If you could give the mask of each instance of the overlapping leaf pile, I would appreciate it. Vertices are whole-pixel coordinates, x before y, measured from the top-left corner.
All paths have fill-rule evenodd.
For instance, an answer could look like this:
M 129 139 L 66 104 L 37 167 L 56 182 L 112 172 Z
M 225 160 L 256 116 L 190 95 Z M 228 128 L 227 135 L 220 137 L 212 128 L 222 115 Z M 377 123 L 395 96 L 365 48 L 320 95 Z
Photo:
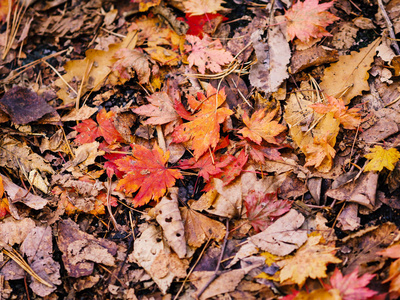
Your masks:
M 400 56 L 384 29 L 398 33 L 400 29 L 397 0 L 392 0 L 385 6 L 394 28 L 379 13 L 362 16 L 362 2 L 305 0 L 291 4 L 287 1 L 271 1 L 275 5 L 219 0 L 102 2 L 92 0 L 76 6 L 66 1 L 62 11 L 59 2 L 19 4 L 0 0 L 0 19 L 5 29 L 2 34 L 4 62 L 0 65 L 4 90 L 0 103 L 0 245 L 3 254 L 0 258 L 0 299 L 28 292 L 44 298 L 91 297 L 118 299 L 180 298 L 285 299 L 394 299 L 400 295 L 398 220 L 380 214 L 389 211 L 391 216 L 399 211 L 400 171 L 399 135 L 400 123 Z M 29 63 L 41 47 L 25 44 L 28 36 L 32 40 L 53 41 L 61 51 Z M 13 64 L 22 62 L 22 67 L 10 73 Z

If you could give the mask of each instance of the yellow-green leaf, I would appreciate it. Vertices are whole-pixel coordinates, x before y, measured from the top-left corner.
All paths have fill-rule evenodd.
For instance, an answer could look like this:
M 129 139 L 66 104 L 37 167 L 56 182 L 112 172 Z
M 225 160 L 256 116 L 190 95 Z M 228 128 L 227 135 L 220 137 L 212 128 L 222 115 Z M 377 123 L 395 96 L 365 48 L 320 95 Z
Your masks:
M 381 171 L 384 167 L 389 170 L 393 170 L 396 164 L 400 157 L 400 153 L 396 148 L 391 148 L 387 150 L 380 146 L 376 146 L 369 151 L 371 152 L 363 156 L 371 160 L 367 165 L 364 170 L 364 172 L 371 171 Z

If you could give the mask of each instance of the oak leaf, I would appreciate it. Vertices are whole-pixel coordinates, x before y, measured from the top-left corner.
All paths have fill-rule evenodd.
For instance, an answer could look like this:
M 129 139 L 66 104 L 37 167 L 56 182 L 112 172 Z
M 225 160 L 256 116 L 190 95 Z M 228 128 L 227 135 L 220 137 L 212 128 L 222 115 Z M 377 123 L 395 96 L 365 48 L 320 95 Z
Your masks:
M 358 278 L 358 267 L 351 273 L 343 276 L 337 267 L 330 279 L 330 283 L 327 287 L 331 289 L 337 289 L 339 292 L 343 300 L 348 300 L 367 299 L 377 294 L 377 292 L 370 289 L 366 287 L 375 275 L 367 273 Z
M 221 6 L 225 1 L 223 0 L 186 0 L 182 2 L 184 7 L 185 13 L 187 13 L 191 15 L 202 15 L 211 13 L 215 13 L 218 11 L 225 10 L 227 9 Z
M 253 113 L 250 119 L 245 111 L 245 113 L 243 117 L 243 121 L 247 127 L 246 127 L 238 131 L 244 136 L 248 138 L 259 145 L 260 145 L 263 139 L 268 142 L 273 144 L 277 144 L 275 137 L 281 133 L 286 130 L 286 126 L 281 124 L 277 121 L 273 120 L 278 110 L 274 110 L 266 114 L 265 108 L 264 110 L 259 110 Z
M 349 108 L 345 106 L 344 102 L 341 98 L 337 99 L 331 96 L 326 96 L 328 104 L 322 103 L 316 103 L 309 106 L 316 112 L 321 114 L 325 114 L 330 112 L 334 112 L 334 117 L 342 124 L 345 129 L 357 129 L 361 122 L 361 116 L 359 112 L 360 108 L 353 108 L 349 109 Z
M 73 128 L 75 130 L 79 133 L 74 140 L 79 144 L 92 143 L 99 137 L 103 137 L 108 144 L 112 144 L 116 142 L 123 142 L 124 140 L 120 133 L 116 129 L 114 123 L 114 119 L 115 113 L 111 111 L 107 112 L 104 108 L 96 115 L 97 124 L 94 120 L 90 119 L 85 120 Z
M 370 149 L 370 153 L 364 155 L 365 158 L 370 159 L 363 172 L 374 171 L 382 171 L 384 167 L 391 171 L 393 170 L 396 164 L 400 157 L 400 153 L 396 148 L 391 148 L 387 150 L 379 146 L 375 146 L 374 148 Z
M 193 65 L 197 66 L 200 73 L 205 75 L 205 70 L 207 69 L 215 73 L 221 72 L 222 70 L 221 66 L 225 65 L 229 63 L 233 60 L 232 54 L 224 49 L 219 39 L 213 40 L 208 36 L 204 35 L 203 39 L 193 35 L 187 35 L 186 39 L 190 45 L 185 45 L 185 49 L 189 54 L 187 59 L 189 63 L 189 67 L 192 67 Z
M 327 264 L 332 263 L 339 263 L 342 261 L 334 255 L 336 251 L 334 247 L 323 245 L 320 244 L 322 237 L 321 235 L 311 235 L 303 246 L 297 250 L 294 256 L 290 257 L 276 263 L 281 267 L 280 280 L 282 282 L 289 280 L 301 286 L 303 286 L 307 278 L 309 277 L 314 279 L 327 277 L 326 272 Z
M 290 9 L 286 11 L 285 16 L 287 20 L 287 31 L 288 37 L 291 41 L 296 37 L 303 42 L 307 42 L 312 38 L 318 38 L 332 35 L 324 28 L 339 19 L 339 18 L 325 10 L 329 9 L 333 5 L 333 1 L 328 3 L 319 4 L 319 0 L 306 0 L 303 2 L 299 1 L 292 5 Z
M 157 125 L 166 124 L 171 122 L 175 122 L 179 120 L 179 116 L 174 107 L 174 104 L 172 100 L 166 92 L 157 92 L 147 97 L 147 99 L 151 104 L 141 106 L 133 110 L 135 113 L 149 117 L 143 124 L 147 125 L 149 124 L 153 125 Z
M 194 151 L 194 155 L 195 159 L 199 159 L 209 148 L 215 148 L 219 140 L 220 134 L 220 124 L 224 122 L 227 117 L 234 113 L 229 108 L 218 108 L 225 102 L 226 96 L 224 90 L 217 91 L 210 83 L 207 89 L 207 95 L 198 92 L 198 101 L 192 95 L 188 96 L 188 103 L 191 108 L 197 112 L 192 115 L 184 109 L 182 103 L 176 103 L 176 107 L 181 106 L 177 110 L 181 117 L 189 120 L 189 122 L 176 127 L 173 133 L 173 141 L 176 143 L 180 143 L 192 140 L 192 145 L 191 147 Z
M 244 205 L 245 203 L 247 217 L 256 232 L 260 232 L 264 230 L 279 217 L 289 211 L 291 207 L 291 201 L 285 200 L 279 200 L 277 196 L 277 192 L 273 193 L 269 193 L 265 194 L 260 192 L 251 191 L 244 200 Z
M 169 168 L 165 166 L 168 161 L 169 155 L 169 150 L 165 154 L 159 146 L 155 145 L 152 150 L 145 148 L 144 146 L 132 144 L 132 156 L 127 156 L 121 159 L 116 160 L 115 162 L 119 169 L 121 171 L 127 174 L 119 181 L 116 189 L 119 191 L 123 191 L 129 195 L 139 190 L 139 191 L 132 201 L 135 207 L 141 206 L 146 204 L 152 199 L 157 200 L 164 195 L 167 189 L 175 184 L 176 179 L 181 179 L 183 177 L 179 170 Z

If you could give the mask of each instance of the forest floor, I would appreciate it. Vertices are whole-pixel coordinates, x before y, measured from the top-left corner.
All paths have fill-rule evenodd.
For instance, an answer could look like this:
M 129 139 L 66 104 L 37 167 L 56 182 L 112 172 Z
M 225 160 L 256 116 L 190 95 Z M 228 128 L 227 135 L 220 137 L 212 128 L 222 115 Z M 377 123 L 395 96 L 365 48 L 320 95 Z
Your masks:
M 400 126 L 400 0 L 338 0 L 331 2 L 315 0 L 293 3 L 289 0 L 258 1 L 236 0 L 107 1 L 95 0 L 14 1 L 0 0 L 0 83 L 0 299 L 385 299 L 397 299 L 400 295 Z

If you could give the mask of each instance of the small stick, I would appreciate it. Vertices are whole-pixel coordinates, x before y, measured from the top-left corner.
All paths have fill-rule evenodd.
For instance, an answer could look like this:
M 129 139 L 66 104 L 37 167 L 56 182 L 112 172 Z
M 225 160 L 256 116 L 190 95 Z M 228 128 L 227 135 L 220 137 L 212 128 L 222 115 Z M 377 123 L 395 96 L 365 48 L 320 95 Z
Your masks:
M 393 29 L 393 25 L 386 11 L 382 2 L 382 0 L 378 0 L 378 5 L 381 11 L 381 13 L 385 20 L 389 33 L 391 40 L 391 44 L 395 51 L 396 55 L 400 55 L 400 50 L 399 46 L 396 41 L 396 37 Z

